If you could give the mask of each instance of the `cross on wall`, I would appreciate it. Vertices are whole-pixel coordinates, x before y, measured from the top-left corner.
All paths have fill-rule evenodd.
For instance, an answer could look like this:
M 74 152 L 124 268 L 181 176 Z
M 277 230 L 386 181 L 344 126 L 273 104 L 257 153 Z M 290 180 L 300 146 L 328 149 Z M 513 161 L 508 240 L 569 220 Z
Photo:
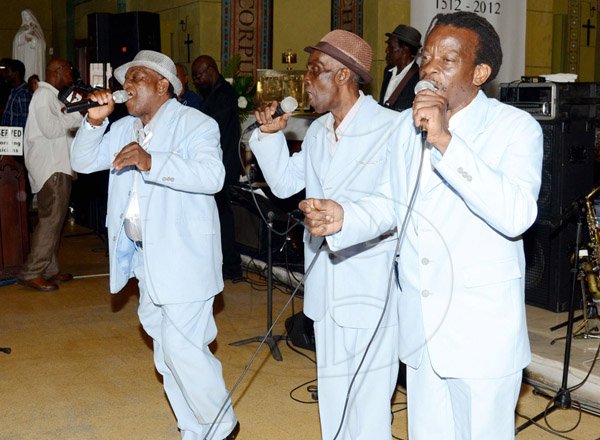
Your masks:
M 190 63 L 190 46 L 193 42 L 194 41 L 190 39 L 190 35 L 189 33 L 187 34 L 187 38 L 184 42 L 185 45 L 186 43 L 187 49 L 187 62 Z

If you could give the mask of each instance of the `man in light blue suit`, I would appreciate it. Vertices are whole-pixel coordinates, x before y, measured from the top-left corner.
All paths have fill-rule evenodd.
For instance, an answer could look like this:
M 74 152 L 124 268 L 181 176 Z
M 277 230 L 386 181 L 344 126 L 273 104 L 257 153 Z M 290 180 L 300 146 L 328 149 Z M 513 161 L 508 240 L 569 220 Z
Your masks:
M 502 61 L 500 39 L 491 24 L 484 17 L 468 12 L 437 15 L 424 43 L 420 77 L 427 82 L 415 98 L 412 109 L 401 113 L 401 141 L 391 155 L 391 178 L 393 193 L 391 201 L 378 207 L 395 209 L 399 229 L 407 221 L 398 257 L 401 292 L 399 296 L 400 356 L 407 366 L 408 416 L 410 439 L 471 439 L 504 440 L 514 438 L 514 412 L 521 386 L 522 370 L 531 361 L 524 304 L 525 264 L 522 235 L 535 221 L 541 179 L 543 140 L 541 127 L 529 113 L 487 97 L 480 88 L 495 78 Z M 377 234 L 369 224 L 378 224 L 378 219 L 360 207 L 375 203 L 368 197 L 354 203 L 311 200 L 301 202 L 310 231 L 316 235 L 331 234 L 330 245 L 342 248 Z
M 115 122 L 107 134 L 108 117 L 116 106 L 109 90 L 96 91 L 88 98 L 102 105 L 88 110 L 71 150 L 72 167 L 79 172 L 86 173 L 110 169 L 107 217 L 110 263 L 110 291 L 118 293 L 132 276 L 137 278 L 140 292 L 139 318 L 144 328 L 154 341 L 154 359 L 157 370 L 162 374 L 164 387 L 184 440 L 234 439 L 238 428 L 221 372 L 221 364 L 210 352 L 208 345 L 216 336 L 217 331 L 212 312 L 213 299 L 223 288 L 218 216 L 213 194 L 221 189 L 224 179 L 218 127 L 215 121 L 199 112 L 181 104 L 175 98 L 183 89 L 174 64 L 166 55 L 152 51 L 140 51 L 132 61 L 116 69 L 115 76 L 129 96 L 126 105 L 130 115 Z
M 362 243 L 343 255 L 333 255 L 324 241 L 305 234 L 305 268 L 316 262 L 305 280 L 304 313 L 314 321 L 318 382 L 319 412 L 323 439 L 352 439 L 356 440 L 391 439 L 391 398 L 397 382 L 397 292 L 395 283 L 389 283 L 395 246 L 393 214 L 373 208 L 372 215 L 380 215 L 379 238 L 370 243 Z M 389 177 L 388 152 L 399 146 L 398 113 L 382 107 L 370 96 L 364 95 L 359 89 L 359 82 L 370 82 L 371 47 L 359 36 L 345 30 L 336 30 L 327 34 L 316 45 L 305 48 L 310 54 L 304 80 L 311 106 L 323 115 L 312 123 L 306 134 L 301 151 L 290 157 L 285 138 L 281 131 L 290 115 L 272 119 L 277 103 L 256 112 L 257 121 L 264 124 L 251 135 L 250 146 L 257 158 L 267 182 L 276 196 L 285 198 L 305 188 L 308 197 L 327 198 L 353 201 L 375 192 L 379 179 Z M 382 198 L 390 199 L 389 185 Z

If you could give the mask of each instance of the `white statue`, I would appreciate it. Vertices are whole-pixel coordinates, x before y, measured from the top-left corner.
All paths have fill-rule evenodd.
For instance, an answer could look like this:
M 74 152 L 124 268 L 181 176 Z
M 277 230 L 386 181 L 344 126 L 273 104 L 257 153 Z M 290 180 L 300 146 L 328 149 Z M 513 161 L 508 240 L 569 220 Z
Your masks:
M 36 73 L 42 81 L 45 79 L 45 70 L 46 64 L 45 59 L 46 43 L 42 28 L 32 12 L 28 9 L 21 11 L 22 19 L 22 24 L 15 36 L 13 42 L 13 59 L 17 59 L 23 62 L 26 70 L 25 74 L 26 78 Z

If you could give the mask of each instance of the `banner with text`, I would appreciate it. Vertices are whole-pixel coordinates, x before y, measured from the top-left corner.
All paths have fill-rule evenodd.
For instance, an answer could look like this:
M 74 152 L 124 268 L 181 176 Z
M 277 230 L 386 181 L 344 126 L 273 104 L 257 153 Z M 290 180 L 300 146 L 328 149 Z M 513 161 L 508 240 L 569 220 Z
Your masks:
M 503 63 L 497 77 L 490 86 L 486 86 L 486 90 L 490 96 L 498 96 L 498 84 L 518 80 L 525 74 L 525 46 L 526 16 L 526 0 L 501 0 L 491 1 L 469 0 L 411 0 L 411 26 L 416 27 L 424 36 L 432 19 L 437 13 L 450 13 L 460 11 L 474 12 L 484 17 L 493 25 L 500 37 L 503 54 Z
M 272 24 L 273 0 L 222 0 L 222 58 L 223 64 L 227 63 L 235 54 L 239 54 L 241 59 L 240 74 L 254 77 L 257 68 L 271 68 L 272 50 Z
M 0 155 L 23 156 L 23 128 L 19 127 L 0 126 Z

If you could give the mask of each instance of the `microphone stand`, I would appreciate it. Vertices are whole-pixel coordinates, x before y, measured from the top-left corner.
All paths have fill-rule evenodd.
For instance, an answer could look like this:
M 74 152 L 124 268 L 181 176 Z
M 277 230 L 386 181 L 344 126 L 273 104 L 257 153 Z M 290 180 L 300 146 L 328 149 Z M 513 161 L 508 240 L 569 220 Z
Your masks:
M 558 409 L 571 409 L 573 406 L 573 401 L 571 397 L 571 391 L 568 387 L 568 379 L 573 328 L 575 301 L 575 295 L 578 277 L 579 263 L 579 253 L 581 241 L 582 220 L 583 214 L 580 210 L 578 214 L 575 245 L 574 258 L 571 270 L 572 279 L 567 324 L 567 329 L 563 365 L 563 372 L 561 386 L 554 396 L 548 394 L 539 390 L 534 389 L 533 394 L 540 395 L 552 401 L 551 406 L 527 421 L 515 429 L 515 435 Z M 596 415 L 600 414 L 588 409 L 584 409 L 581 405 L 576 405 L 579 409 Z
M 285 339 L 285 337 L 281 335 L 273 335 L 271 330 L 273 320 L 272 316 L 273 310 L 273 290 L 272 286 L 273 282 L 272 242 L 272 233 L 274 213 L 273 211 L 268 211 L 267 216 L 267 238 L 268 242 L 267 265 L 267 330 L 266 335 L 261 335 L 228 344 L 234 346 L 239 346 L 246 345 L 253 342 L 265 342 L 269 347 L 272 355 L 275 360 L 279 361 L 283 360 L 282 356 L 277 344 L 278 341 Z

